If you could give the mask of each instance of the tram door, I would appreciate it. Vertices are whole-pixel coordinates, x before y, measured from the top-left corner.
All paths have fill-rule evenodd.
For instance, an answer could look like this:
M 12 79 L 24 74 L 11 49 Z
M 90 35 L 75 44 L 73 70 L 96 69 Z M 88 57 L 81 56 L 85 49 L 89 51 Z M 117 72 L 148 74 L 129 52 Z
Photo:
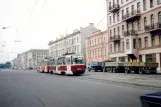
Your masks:
M 67 70 L 66 72 L 67 74 L 71 74 L 71 56 L 67 56 L 66 58 L 66 62 Z

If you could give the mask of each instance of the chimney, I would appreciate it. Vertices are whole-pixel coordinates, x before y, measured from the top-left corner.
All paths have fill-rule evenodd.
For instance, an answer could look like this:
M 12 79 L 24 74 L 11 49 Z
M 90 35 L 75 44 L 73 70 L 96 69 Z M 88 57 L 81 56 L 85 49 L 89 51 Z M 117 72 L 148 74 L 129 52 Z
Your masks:
M 73 32 L 73 33 L 79 31 L 78 29 L 74 29 Z
M 94 26 L 94 23 L 89 23 L 90 26 Z

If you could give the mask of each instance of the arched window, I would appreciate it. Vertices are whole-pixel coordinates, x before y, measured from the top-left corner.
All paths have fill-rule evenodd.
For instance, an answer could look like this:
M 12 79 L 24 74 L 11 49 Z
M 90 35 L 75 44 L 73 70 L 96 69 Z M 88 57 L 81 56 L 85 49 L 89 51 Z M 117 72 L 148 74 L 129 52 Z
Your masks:
M 151 26 L 153 29 L 154 25 L 154 15 L 152 13 L 151 18 Z
M 161 12 L 159 12 L 158 15 L 158 21 L 161 25 Z
M 115 37 L 115 33 L 116 31 L 114 27 L 114 29 L 114 35 Z
M 144 29 L 147 25 L 147 19 L 148 18 L 144 17 Z

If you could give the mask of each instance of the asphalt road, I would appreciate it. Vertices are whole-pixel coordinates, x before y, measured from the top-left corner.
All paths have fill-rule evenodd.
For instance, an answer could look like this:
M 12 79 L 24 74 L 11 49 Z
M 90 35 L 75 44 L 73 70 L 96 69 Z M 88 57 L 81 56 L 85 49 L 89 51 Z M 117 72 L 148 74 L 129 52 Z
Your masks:
M 0 107 L 141 107 L 139 96 L 145 94 L 150 93 L 157 92 L 157 90 L 151 90 L 145 89 L 147 90 L 137 87 L 133 87 L 115 84 L 107 83 L 99 81 L 91 80 L 82 77 L 89 75 L 79 76 L 64 76 L 47 74 L 43 73 L 39 73 L 35 71 L 24 70 L 20 71 L 7 70 L 5 71 L 0 71 Z

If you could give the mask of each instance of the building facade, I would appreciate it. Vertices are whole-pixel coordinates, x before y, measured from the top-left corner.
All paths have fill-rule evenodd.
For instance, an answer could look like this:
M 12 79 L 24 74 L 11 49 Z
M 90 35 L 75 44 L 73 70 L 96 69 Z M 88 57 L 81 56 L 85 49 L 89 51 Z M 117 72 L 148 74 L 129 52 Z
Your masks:
M 109 46 L 110 54 L 110 58 L 114 60 L 123 62 L 126 61 L 130 61 L 151 62 L 155 62 L 159 63 L 158 71 L 159 69 L 160 71 L 161 63 L 161 0 L 106 0 L 107 2 L 108 25 L 109 39 L 110 43 Z
M 73 33 L 66 36 L 61 36 L 60 39 L 56 39 L 55 41 L 49 41 L 49 57 L 51 57 L 55 58 L 60 56 L 64 54 L 65 53 L 75 53 L 84 55 L 84 57 L 86 56 L 85 49 L 86 45 L 85 38 L 86 38 L 92 34 L 92 32 L 96 31 L 97 29 L 95 28 L 93 23 L 90 23 L 89 26 L 88 26 L 84 28 L 80 28 L 80 30 L 74 30 Z
M 30 50 L 17 55 L 16 59 L 15 57 L 14 60 L 12 62 L 13 68 L 18 69 L 26 69 L 31 68 L 35 69 L 37 67 L 37 63 L 44 59 L 49 57 L 49 50 L 47 49 L 32 49 Z
M 101 32 L 103 31 L 98 30 L 97 31 L 92 33 L 92 35 L 87 38 L 86 41 L 86 66 L 88 66 L 88 64 L 89 64 L 93 61 L 98 61 L 100 62 L 108 59 L 108 38 L 107 31 Z

